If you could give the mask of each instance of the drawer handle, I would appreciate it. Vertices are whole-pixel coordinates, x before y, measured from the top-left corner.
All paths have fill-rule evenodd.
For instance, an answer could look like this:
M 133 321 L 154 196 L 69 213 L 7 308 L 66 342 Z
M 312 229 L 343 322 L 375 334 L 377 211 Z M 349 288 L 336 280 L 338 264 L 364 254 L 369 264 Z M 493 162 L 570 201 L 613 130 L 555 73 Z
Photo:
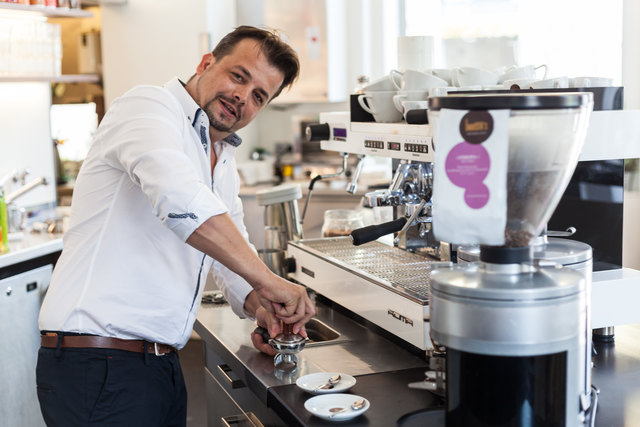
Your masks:
M 258 418 L 251 412 L 247 412 L 246 415 L 244 414 L 233 415 L 225 417 L 221 417 L 222 424 L 226 427 L 239 427 L 241 426 L 264 427 Z
M 238 379 L 232 379 L 229 373 L 233 372 L 229 366 L 225 364 L 222 364 L 217 366 L 219 372 L 222 376 L 230 385 L 232 389 L 241 388 L 245 386 L 242 380 Z

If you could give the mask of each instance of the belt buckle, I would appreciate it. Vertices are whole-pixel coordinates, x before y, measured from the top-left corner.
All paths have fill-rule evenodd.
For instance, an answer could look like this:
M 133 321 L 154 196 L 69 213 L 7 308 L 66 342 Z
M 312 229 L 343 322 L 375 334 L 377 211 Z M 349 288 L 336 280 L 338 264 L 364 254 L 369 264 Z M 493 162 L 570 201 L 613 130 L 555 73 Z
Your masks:
M 154 351 L 156 356 L 164 356 L 167 354 L 165 353 L 160 353 L 158 347 L 158 343 L 155 342 L 153 343 L 154 347 Z

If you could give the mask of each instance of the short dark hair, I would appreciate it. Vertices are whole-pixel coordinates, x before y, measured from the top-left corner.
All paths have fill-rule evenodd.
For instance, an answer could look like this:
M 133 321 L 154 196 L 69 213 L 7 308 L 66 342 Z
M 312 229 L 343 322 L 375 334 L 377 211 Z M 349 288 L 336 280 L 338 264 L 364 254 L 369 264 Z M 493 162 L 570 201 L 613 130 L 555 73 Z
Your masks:
M 266 57 L 270 64 L 277 68 L 284 76 L 283 82 L 272 98 L 273 99 L 278 96 L 285 87 L 291 87 L 295 80 L 298 78 L 300 66 L 298 56 L 291 46 L 284 42 L 276 30 L 268 30 L 250 26 L 239 26 L 223 37 L 213 50 L 212 53 L 216 61 L 231 53 L 238 43 L 243 40 L 249 38 L 257 41 L 262 52 Z

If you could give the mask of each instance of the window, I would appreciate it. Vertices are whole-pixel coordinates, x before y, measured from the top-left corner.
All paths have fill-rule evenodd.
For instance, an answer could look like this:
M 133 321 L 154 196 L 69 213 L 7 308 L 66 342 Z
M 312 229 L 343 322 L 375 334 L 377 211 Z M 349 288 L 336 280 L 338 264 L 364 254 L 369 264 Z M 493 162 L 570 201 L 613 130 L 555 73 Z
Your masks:
M 613 78 L 615 84 L 621 84 L 623 0 L 612 0 L 605 2 L 596 0 L 404 0 L 405 32 L 406 36 L 429 35 L 436 39 L 436 56 L 434 68 L 460 66 L 474 66 L 494 69 L 504 65 L 548 64 L 548 77 L 569 76 L 597 76 Z

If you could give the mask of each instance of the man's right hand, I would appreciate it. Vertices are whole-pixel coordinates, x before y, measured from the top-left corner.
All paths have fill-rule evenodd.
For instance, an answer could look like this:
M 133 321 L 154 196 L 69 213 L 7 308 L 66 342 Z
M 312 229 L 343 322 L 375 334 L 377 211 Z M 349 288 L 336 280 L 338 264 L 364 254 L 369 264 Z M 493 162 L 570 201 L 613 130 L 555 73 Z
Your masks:
M 299 333 L 304 326 L 315 314 L 315 308 L 304 287 L 288 281 L 272 273 L 266 282 L 260 287 L 256 289 L 260 302 L 267 312 L 272 313 L 279 319 L 288 324 L 293 324 L 293 333 Z

